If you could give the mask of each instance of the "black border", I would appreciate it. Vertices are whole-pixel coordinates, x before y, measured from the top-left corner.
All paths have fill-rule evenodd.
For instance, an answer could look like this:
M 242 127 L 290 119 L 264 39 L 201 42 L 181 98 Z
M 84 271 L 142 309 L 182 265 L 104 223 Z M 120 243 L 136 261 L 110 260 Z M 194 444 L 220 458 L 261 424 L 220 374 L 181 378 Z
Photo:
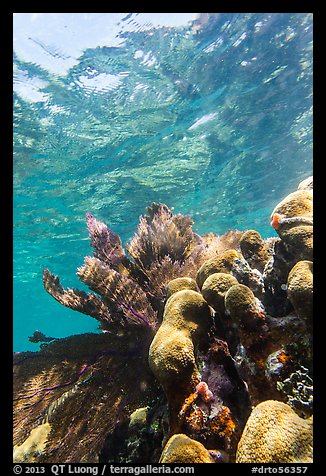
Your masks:
M 1 174 L 1 214 L 3 219 L 1 230 L 2 254 L 2 275 L 6 278 L 2 281 L 1 342 L 1 415 L 1 449 L 0 468 L 4 462 L 9 471 L 3 470 L 3 474 L 12 474 L 12 372 L 13 334 L 12 330 L 13 302 L 13 204 L 12 135 L 13 131 L 12 122 L 13 107 L 12 100 L 12 47 L 13 29 L 12 24 L 13 12 L 26 12 L 26 7 L 37 11 L 37 7 L 25 3 L 21 5 L 14 5 L 8 10 L 2 11 L 1 37 L 1 112 L 0 116 L 3 148 Z M 323 159 L 318 151 L 318 139 L 322 120 L 316 119 L 321 108 L 319 95 L 322 90 L 319 56 L 322 55 L 321 36 L 322 23 L 325 18 L 321 13 L 321 1 L 277 0 L 272 2 L 262 1 L 206 2 L 200 4 L 202 11 L 214 11 L 218 10 L 222 13 L 244 13 L 248 12 L 275 13 L 312 13 L 314 28 L 314 158 L 313 164 L 315 197 L 314 206 L 315 230 L 314 266 L 316 275 L 314 289 L 314 308 L 315 322 L 314 331 L 315 395 L 314 438 L 314 461 L 306 474 L 321 474 L 319 467 L 322 463 L 323 439 L 324 434 L 321 419 L 324 396 L 322 389 L 325 371 L 322 367 L 325 358 L 321 352 L 324 335 L 322 328 L 324 309 L 320 301 L 320 288 L 323 284 L 321 254 L 323 239 L 320 228 L 321 218 L 323 211 L 322 198 L 319 191 L 325 178 L 322 170 L 318 170 Z M 130 2 L 126 1 L 121 4 L 106 5 L 111 10 L 151 11 L 160 6 L 159 11 L 166 10 L 170 13 L 169 5 L 165 2 L 160 5 L 155 5 L 144 2 Z M 251 465 L 227 465 L 222 469 L 205 465 L 204 470 L 227 474 L 235 468 L 239 474 L 251 474 Z M 175 13 L 193 9 L 196 5 L 178 6 L 174 4 Z M 40 5 L 39 11 L 45 11 L 45 7 L 57 9 L 58 3 Z M 69 8 L 65 5 L 67 12 L 75 12 L 75 8 Z M 266 466 L 287 466 L 283 465 L 267 464 Z

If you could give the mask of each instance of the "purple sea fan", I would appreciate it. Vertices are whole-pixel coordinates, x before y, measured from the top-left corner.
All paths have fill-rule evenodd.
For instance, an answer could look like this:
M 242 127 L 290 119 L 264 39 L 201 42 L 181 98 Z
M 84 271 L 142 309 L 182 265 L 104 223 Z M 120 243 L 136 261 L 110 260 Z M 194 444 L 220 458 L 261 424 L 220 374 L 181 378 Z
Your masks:
M 97 258 L 90 257 L 86 257 L 84 265 L 78 268 L 77 275 L 89 288 L 99 294 L 112 313 L 120 317 L 122 326 L 125 324 L 144 325 L 154 329 L 157 324 L 157 314 L 153 309 L 144 291 L 136 282 L 124 275 L 114 270 Z
M 93 317 L 102 323 L 107 322 L 111 322 L 112 320 L 109 310 L 103 301 L 96 295 L 92 293 L 86 293 L 77 289 L 72 289 L 70 288 L 64 289 L 60 282 L 59 278 L 46 269 L 43 269 L 43 284 L 46 291 L 61 304 L 67 307 Z
M 152 206 L 148 208 L 149 216 L 141 217 L 139 223 L 137 232 L 126 247 L 129 254 L 138 267 L 145 271 L 151 267 L 156 262 L 160 263 L 166 256 L 170 257 L 172 261 L 184 262 L 190 255 L 194 249 L 202 239 L 192 231 L 193 222 L 190 217 L 184 216 L 180 214 L 173 215 L 171 210 L 164 204 L 153 203 Z
M 86 216 L 87 225 L 90 233 L 91 245 L 94 249 L 94 256 L 113 268 L 116 269 L 123 267 L 129 268 L 131 264 L 125 254 L 120 237 L 112 231 L 103 223 L 94 218 L 89 212 Z
M 105 224 L 95 218 L 88 212 L 86 216 L 94 257 L 86 257 L 84 265 L 79 268 L 77 275 L 94 293 L 86 293 L 77 289 L 63 288 L 58 277 L 44 269 L 43 276 L 44 287 L 56 300 L 65 306 L 96 318 L 100 322 L 103 329 L 112 330 L 118 326 L 134 325 L 155 330 L 158 324 L 158 315 L 162 309 L 165 287 L 170 280 L 179 276 L 187 276 L 194 277 L 200 264 L 201 257 L 206 248 L 203 239 L 192 230 L 193 221 L 189 216 L 175 215 L 166 205 L 154 203 L 148 209 L 149 215 L 141 217 L 137 233 L 126 248 L 132 260 L 127 257 L 123 248 L 120 237 L 109 229 Z

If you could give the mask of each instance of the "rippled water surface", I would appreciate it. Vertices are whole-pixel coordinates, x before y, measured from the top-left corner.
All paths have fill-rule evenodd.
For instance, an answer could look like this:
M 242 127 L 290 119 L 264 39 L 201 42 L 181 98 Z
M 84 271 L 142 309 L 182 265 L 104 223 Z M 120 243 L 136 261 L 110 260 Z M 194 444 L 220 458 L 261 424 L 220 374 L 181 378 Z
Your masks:
M 46 267 L 60 276 L 63 286 L 83 288 L 74 273 L 90 250 L 85 215 L 88 211 L 120 235 L 124 244 L 135 232 L 139 216 L 152 201 L 163 202 L 178 212 L 192 215 L 196 232 L 224 233 L 228 228 L 255 228 L 265 237 L 274 235 L 269 223 L 269 215 L 279 200 L 295 189 L 300 181 L 312 173 L 312 14 L 242 14 L 51 13 L 18 13 L 14 18 L 14 351 L 37 350 L 37 345 L 29 343 L 28 337 L 37 329 L 50 336 L 59 337 L 97 329 L 97 323 L 91 318 L 63 307 L 45 292 L 42 285 L 42 268 Z

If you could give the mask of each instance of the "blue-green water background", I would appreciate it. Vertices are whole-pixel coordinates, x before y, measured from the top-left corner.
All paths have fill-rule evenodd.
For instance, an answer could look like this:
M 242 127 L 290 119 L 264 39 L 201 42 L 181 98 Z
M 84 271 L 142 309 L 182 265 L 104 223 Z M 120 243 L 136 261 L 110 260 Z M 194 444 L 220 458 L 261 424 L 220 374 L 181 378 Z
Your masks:
M 275 235 L 269 224 L 269 215 L 278 201 L 295 189 L 301 180 L 312 174 L 312 15 L 295 13 L 279 14 L 165 14 L 26 14 L 14 15 L 14 351 L 37 350 L 38 346 L 29 342 L 28 337 L 37 329 L 48 335 L 59 337 L 97 330 L 97 321 L 63 307 L 42 289 L 42 268 L 46 267 L 59 276 L 64 286 L 84 288 L 74 274 L 85 256 L 91 253 L 85 219 L 88 211 L 120 235 L 125 244 L 135 232 L 139 216 L 152 201 L 163 202 L 178 212 L 191 215 L 195 222 L 194 229 L 201 234 L 211 231 L 222 234 L 229 228 L 256 229 L 265 237 Z

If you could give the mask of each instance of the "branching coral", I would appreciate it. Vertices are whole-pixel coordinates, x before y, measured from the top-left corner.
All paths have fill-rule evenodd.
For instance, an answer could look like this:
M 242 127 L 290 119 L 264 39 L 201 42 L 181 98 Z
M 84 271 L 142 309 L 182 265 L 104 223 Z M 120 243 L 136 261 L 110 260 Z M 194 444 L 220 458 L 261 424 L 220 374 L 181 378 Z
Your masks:
M 154 328 L 156 324 L 156 314 L 148 300 L 146 294 L 138 284 L 126 276 L 112 269 L 97 258 L 86 257 L 84 265 L 78 269 L 77 274 L 82 281 L 89 286 L 89 288 L 101 295 L 104 303 L 113 311 L 114 315 L 121 314 L 122 316 L 121 324 L 124 318 L 130 323 L 137 325 L 142 324 Z
M 111 319 L 109 310 L 102 300 L 96 295 L 92 293 L 88 294 L 80 290 L 68 288 L 66 289 L 63 288 L 58 277 L 49 272 L 46 268 L 43 272 L 43 281 L 44 287 L 48 293 L 52 295 L 58 302 L 69 308 L 91 316 L 98 320 L 102 323 L 108 321 L 109 323 Z
M 109 230 L 105 224 L 97 220 L 88 212 L 86 216 L 87 225 L 90 233 L 91 245 L 94 249 L 94 256 L 108 265 L 117 270 L 120 266 L 123 263 L 128 266 L 129 262 L 122 247 L 121 239 L 118 235 Z

